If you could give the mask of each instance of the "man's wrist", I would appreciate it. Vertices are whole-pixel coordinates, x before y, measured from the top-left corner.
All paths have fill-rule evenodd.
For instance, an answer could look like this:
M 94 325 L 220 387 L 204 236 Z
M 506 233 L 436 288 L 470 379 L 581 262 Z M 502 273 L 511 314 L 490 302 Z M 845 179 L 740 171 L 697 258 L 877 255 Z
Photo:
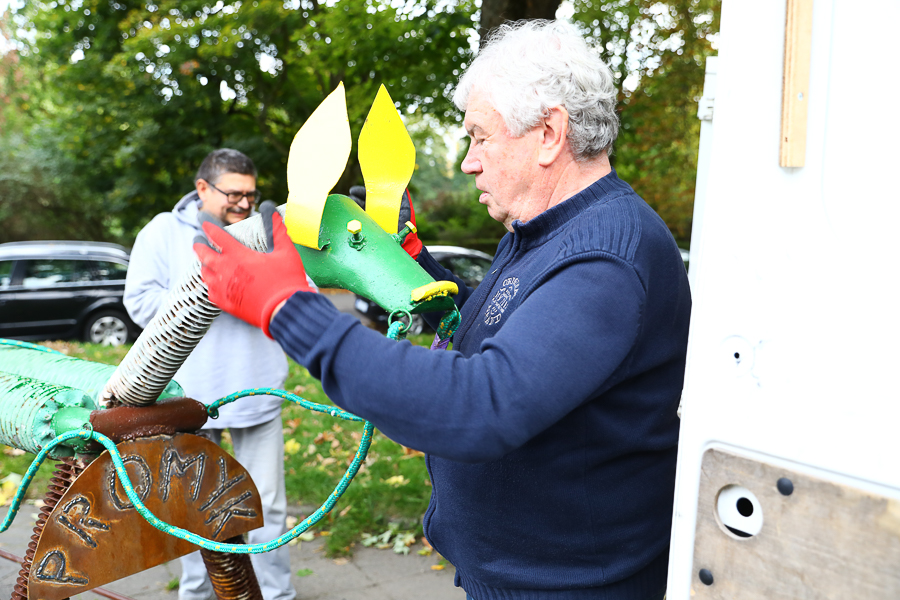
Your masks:
M 274 319 L 277 314 L 286 303 L 288 299 L 289 298 L 287 298 L 283 300 L 278 304 L 277 304 L 270 317 L 269 322 L 270 327 L 271 323 Z

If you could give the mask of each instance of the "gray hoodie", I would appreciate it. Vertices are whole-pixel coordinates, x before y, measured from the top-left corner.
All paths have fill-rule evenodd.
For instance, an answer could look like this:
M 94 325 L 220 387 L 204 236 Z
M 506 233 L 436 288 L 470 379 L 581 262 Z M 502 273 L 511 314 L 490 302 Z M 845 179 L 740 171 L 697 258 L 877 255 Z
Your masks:
M 187 396 L 208 404 L 219 398 L 244 389 L 258 387 L 282 388 L 289 368 L 285 356 L 278 343 L 270 339 L 259 329 L 223 312 L 215 320 L 207 333 L 175 375 L 175 379 L 183 388 Z M 194 237 L 202 232 L 197 218 L 201 202 L 195 190 L 180 199 L 173 211 L 159 214 L 139 233 L 132 250 L 126 281 L 124 303 L 132 319 L 142 327 L 146 326 L 163 303 L 169 292 L 196 258 L 192 247 Z M 280 414 L 282 400 L 272 396 L 255 396 L 241 399 L 222 408 L 218 420 L 209 420 L 204 428 L 248 427 L 269 421 Z

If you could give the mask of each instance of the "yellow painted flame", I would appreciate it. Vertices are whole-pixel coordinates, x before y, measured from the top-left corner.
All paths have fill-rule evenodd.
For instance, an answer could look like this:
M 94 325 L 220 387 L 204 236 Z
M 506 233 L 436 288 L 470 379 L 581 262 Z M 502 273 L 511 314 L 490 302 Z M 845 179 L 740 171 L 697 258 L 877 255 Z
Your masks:
M 292 241 L 315 250 L 321 248 L 319 234 L 324 206 L 328 195 L 344 171 L 350 154 L 352 143 L 347 112 L 344 86 L 341 82 L 336 89 L 322 102 L 296 134 L 290 148 L 287 171 L 289 193 L 285 215 L 285 224 Z
M 409 182 L 415 167 L 415 147 L 385 87 L 381 85 L 360 134 L 358 156 L 366 187 L 366 212 L 388 233 L 397 233 L 401 197 Z

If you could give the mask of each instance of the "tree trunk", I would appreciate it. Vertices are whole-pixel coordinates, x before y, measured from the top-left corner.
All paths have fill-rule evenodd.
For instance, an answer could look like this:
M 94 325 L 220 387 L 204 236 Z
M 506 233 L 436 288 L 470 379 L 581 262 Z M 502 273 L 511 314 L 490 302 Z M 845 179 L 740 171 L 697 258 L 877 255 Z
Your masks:
M 481 15 L 479 32 L 482 47 L 486 41 L 488 32 L 507 21 L 515 21 L 525 19 L 545 19 L 550 20 L 554 19 L 557 10 L 561 4 L 561 0 L 482 0 Z

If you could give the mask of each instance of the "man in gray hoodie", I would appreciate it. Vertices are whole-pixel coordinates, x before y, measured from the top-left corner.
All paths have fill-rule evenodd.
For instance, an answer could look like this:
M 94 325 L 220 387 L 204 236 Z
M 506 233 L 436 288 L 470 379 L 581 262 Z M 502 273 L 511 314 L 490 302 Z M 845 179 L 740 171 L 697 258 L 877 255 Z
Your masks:
M 259 196 L 256 186 L 256 169 L 251 159 L 237 150 L 219 149 L 209 154 L 202 163 L 195 178 L 195 190 L 181 198 L 172 211 L 157 215 L 138 235 L 132 251 L 126 282 L 124 304 L 135 323 L 146 326 L 185 271 L 197 259 L 191 247 L 194 237 L 203 234 L 198 218 L 201 211 L 230 225 L 250 215 Z M 265 387 L 281 388 L 287 376 L 287 362 L 281 347 L 259 329 L 223 312 L 175 375 L 187 396 L 208 404 L 231 393 L 248 388 Z M 284 533 L 286 517 L 281 399 L 270 396 L 256 396 L 250 401 L 232 403 L 221 408 L 219 418 L 203 427 L 214 441 L 220 442 L 223 429 L 229 428 L 237 460 L 248 470 L 261 495 L 265 526 L 249 533 L 249 543 L 268 542 Z M 274 551 L 250 556 L 264 597 L 268 600 L 290 600 L 297 595 L 291 584 L 288 548 L 284 546 Z M 206 600 L 214 595 L 199 551 L 182 558 L 179 600 Z

